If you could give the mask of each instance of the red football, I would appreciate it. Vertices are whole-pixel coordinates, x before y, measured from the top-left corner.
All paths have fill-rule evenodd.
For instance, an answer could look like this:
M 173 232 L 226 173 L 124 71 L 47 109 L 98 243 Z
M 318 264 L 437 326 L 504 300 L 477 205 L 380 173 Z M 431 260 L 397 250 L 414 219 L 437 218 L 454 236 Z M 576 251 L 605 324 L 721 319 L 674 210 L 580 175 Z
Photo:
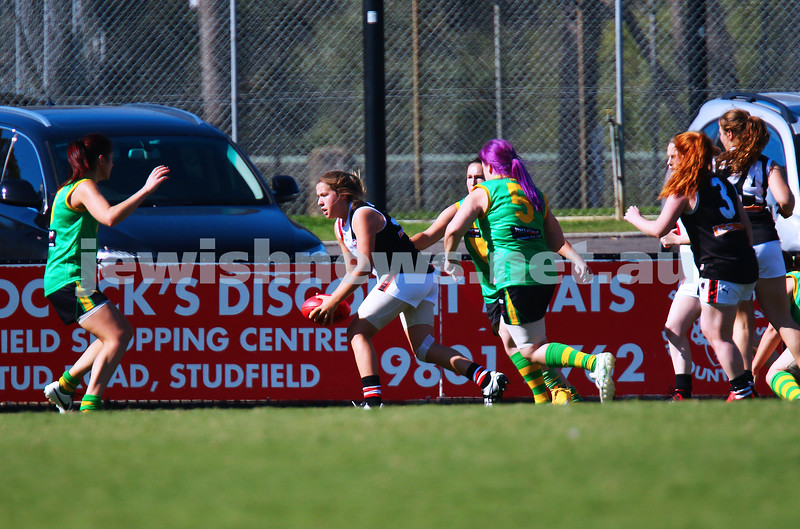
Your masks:
M 313 309 L 319 306 L 322 302 L 325 295 L 319 294 L 310 297 L 304 301 L 301 307 L 301 311 L 304 317 L 308 318 Z M 333 324 L 339 323 L 346 320 L 350 317 L 351 307 L 347 301 L 342 301 L 338 306 L 333 319 Z

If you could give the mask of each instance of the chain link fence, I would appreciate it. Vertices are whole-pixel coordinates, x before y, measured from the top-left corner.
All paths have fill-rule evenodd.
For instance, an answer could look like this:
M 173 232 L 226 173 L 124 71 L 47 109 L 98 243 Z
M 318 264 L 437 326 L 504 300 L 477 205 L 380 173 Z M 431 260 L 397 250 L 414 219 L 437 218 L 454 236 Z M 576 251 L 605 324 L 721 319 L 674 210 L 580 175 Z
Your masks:
M 7 105 L 159 103 L 192 111 L 235 137 L 267 177 L 279 173 L 295 175 L 309 197 L 317 174 L 330 168 L 363 168 L 364 136 L 362 28 L 361 0 L 236 0 L 233 12 L 229 0 L 6 0 L 0 3 L 0 102 Z M 611 215 L 614 211 L 610 122 L 616 111 L 615 8 L 614 0 L 426 0 L 385 2 L 387 197 L 389 209 L 398 215 L 439 211 L 465 194 L 464 169 L 486 140 L 500 136 L 513 142 L 559 215 Z M 800 37 L 793 28 L 800 15 L 800 3 L 777 0 L 645 0 L 623 2 L 625 202 L 655 206 L 663 177 L 666 141 L 686 128 L 702 101 L 731 91 L 791 91 L 800 88 Z M 311 197 L 291 203 L 291 213 L 315 213 Z

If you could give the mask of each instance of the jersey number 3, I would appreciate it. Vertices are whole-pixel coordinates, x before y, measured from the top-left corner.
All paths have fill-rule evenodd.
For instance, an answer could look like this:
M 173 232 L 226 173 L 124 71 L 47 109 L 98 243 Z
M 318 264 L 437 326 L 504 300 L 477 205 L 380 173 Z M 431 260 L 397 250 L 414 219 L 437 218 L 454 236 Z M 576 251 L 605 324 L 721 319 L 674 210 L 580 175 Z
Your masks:
M 724 203 L 720 208 L 720 212 L 726 219 L 730 219 L 734 218 L 736 211 L 735 205 L 734 205 L 726 191 L 725 185 L 720 181 L 718 177 L 712 177 L 711 183 L 714 188 L 718 189 L 720 197 Z

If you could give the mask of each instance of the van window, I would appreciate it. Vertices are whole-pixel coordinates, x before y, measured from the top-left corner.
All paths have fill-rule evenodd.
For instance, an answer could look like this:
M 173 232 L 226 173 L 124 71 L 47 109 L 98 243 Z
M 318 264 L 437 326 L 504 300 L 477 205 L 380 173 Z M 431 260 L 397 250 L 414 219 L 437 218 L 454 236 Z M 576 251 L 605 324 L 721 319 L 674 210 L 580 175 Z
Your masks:
M 0 166 L 5 172 L 2 179 L 20 179 L 29 181 L 34 189 L 43 197 L 45 192 L 42 176 L 43 172 L 35 148 L 28 138 L 10 129 L 2 128 L 0 132 Z
M 144 201 L 143 205 L 243 205 L 263 202 L 270 199 L 261 179 L 227 141 L 220 138 L 177 136 L 112 137 L 114 166 L 109 180 L 100 183 L 99 187 L 109 202 L 113 204 L 122 201 L 141 188 L 154 167 L 166 164 L 170 169 L 169 179 Z M 60 178 L 62 182 L 67 178 L 66 142 L 54 146 Z

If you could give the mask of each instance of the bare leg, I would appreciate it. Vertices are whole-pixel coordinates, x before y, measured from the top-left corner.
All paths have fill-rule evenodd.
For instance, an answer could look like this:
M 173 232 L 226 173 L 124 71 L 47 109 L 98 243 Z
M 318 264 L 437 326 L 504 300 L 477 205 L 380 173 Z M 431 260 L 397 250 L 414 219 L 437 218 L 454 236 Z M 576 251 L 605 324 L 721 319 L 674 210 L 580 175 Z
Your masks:
M 424 361 L 435 364 L 465 377 L 469 367 L 474 362 L 465 357 L 454 349 L 441 344 L 437 342 L 433 342 L 426 353 Z M 407 328 L 406 333 L 411 347 L 416 355 L 425 339 L 429 336 L 433 336 L 433 326 L 426 324 L 418 324 Z
M 737 347 L 741 353 L 745 370 L 751 370 L 754 353 L 753 338 L 753 332 L 755 325 L 754 310 L 752 300 L 744 300 L 739 303 L 733 330 L 733 340 Z
M 101 307 L 84 321 L 81 326 L 95 336 L 100 344 L 96 349 L 90 346 L 78 362 L 82 370 L 91 358 L 91 377 L 85 393 L 99 397 L 103 394 L 110 379 L 123 356 L 126 348 L 133 334 L 132 327 L 115 305 L 108 303 Z
M 348 338 L 351 344 L 359 373 L 361 378 L 372 375 L 378 375 L 378 360 L 372 339 L 378 330 L 374 325 L 356 315 L 354 319 L 348 327 Z
M 756 295 L 760 306 L 766 317 L 780 335 L 780 336 L 800 367 L 800 325 L 791 318 L 788 298 L 786 294 L 785 278 L 783 277 L 759 279 L 756 285 Z
M 713 305 L 702 303 L 701 328 L 704 335 L 714 350 L 727 377 L 731 380 L 743 374 L 744 370 L 741 354 L 733 340 L 733 327 L 737 310 L 736 305 Z
M 692 362 L 691 348 L 687 333 L 701 313 L 700 300 L 695 297 L 680 294 L 676 294 L 669 311 L 665 325 L 665 333 L 667 337 L 674 371 L 676 375 L 691 374 Z

